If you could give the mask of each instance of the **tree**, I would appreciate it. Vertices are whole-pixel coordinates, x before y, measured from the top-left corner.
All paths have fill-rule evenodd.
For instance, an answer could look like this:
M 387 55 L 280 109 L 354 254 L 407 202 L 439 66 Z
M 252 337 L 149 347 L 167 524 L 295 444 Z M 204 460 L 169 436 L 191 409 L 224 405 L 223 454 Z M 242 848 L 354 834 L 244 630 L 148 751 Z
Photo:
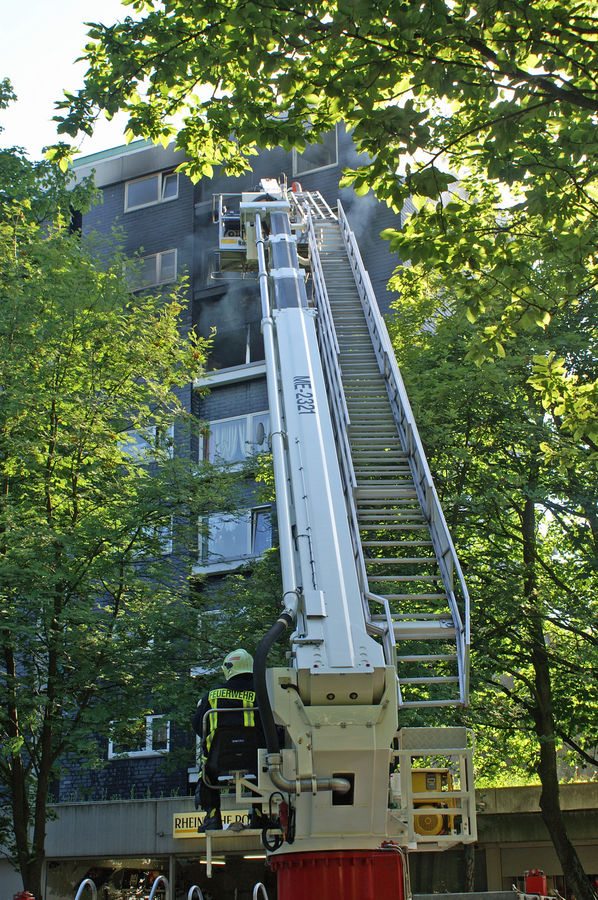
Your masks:
M 88 178 L 75 185 L 71 171 L 62 171 L 48 160 L 31 161 L 21 147 L 0 148 L 0 202 L 5 216 L 11 208 L 16 216 L 26 215 L 29 220 L 40 224 L 61 214 L 66 221 L 70 220 L 71 211 L 81 212 L 88 207 L 95 197 L 95 190 L 92 180 Z M 17 99 L 9 80 L 5 78 L 0 80 L 0 111 Z M 0 132 L 4 130 L 0 125 Z
M 578 308 L 596 287 L 596 265 L 598 180 L 595 120 L 598 105 L 596 0 L 567 3 L 562 0 L 481 0 L 477 3 L 436 0 L 404 0 L 400 3 L 326 2 L 305 4 L 238 2 L 224 4 L 178 0 L 131 0 L 136 17 L 111 27 L 93 24 L 86 53 L 89 64 L 84 90 L 65 99 L 61 128 L 67 135 L 90 129 L 97 111 L 128 110 L 130 134 L 167 142 L 173 138 L 188 154 L 187 169 L 193 177 L 210 176 L 214 165 L 223 165 L 232 173 L 244 172 L 259 147 L 303 148 L 341 120 L 352 130 L 357 147 L 369 157 L 344 177 L 361 194 L 370 188 L 398 212 L 410 196 L 418 209 L 402 233 L 387 233 L 392 245 L 428 282 L 441 274 L 456 311 L 467 315 L 473 327 L 464 332 L 472 359 L 479 361 L 505 353 L 525 331 L 535 343 L 554 315 Z M 592 467 L 597 395 L 594 370 L 572 367 L 570 359 L 547 347 L 528 374 L 553 427 L 564 438 L 555 446 L 542 436 L 537 453 L 558 452 L 559 468 L 571 473 L 569 453 Z M 521 536 L 531 574 L 524 590 L 536 594 L 534 505 L 518 498 L 529 530 Z M 534 470 L 525 473 L 533 496 Z M 583 883 L 575 895 L 590 897 Z M 578 522 L 578 506 L 567 514 Z M 176 113 L 184 115 L 182 126 L 175 124 Z
M 571 890 L 578 896 L 592 897 L 591 888 L 566 833 L 559 802 L 559 748 L 583 768 L 598 766 L 593 725 L 598 709 L 598 638 L 595 593 L 598 576 L 598 547 L 595 528 L 597 475 L 593 452 L 582 435 L 563 432 L 535 389 L 541 362 L 551 365 L 550 347 L 557 346 L 567 361 L 570 377 L 596 377 L 596 294 L 591 292 L 554 316 L 546 331 L 530 346 L 529 340 L 511 339 L 507 353 L 480 369 L 467 355 L 472 326 L 455 302 L 443 274 L 425 283 L 417 266 L 402 273 L 403 292 L 393 324 L 394 343 L 427 447 L 474 599 L 473 724 L 482 735 L 478 766 L 490 781 L 509 770 L 509 755 L 518 769 L 537 774 L 541 783 L 541 812 Z M 551 282 L 562 275 L 546 266 L 536 274 L 539 281 Z M 476 324 L 491 327 L 493 322 L 483 317 Z
M 340 120 L 352 129 L 357 148 L 369 156 L 345 177 L 361 193 L 369 188 L 398 211 L 409 196 L 422 211 L 426 198 L 434 199 L 433 209 L 413 217 L 406 235 L 396 237 L 405 260 L 417 255 L 433 265 L 439 258 L 447 263 L 463 239 L 471 267 L 486 270 L 512 290 L 512 306 L 523 315 L 536 307 L 525 292 L 519 294 L 519 238 L 526 239 L 528 215 L 535 216 L 537 256 L 566 259 L 572 281 L 565 295 L 549 292 L 542 307 L 545 314 L 595 284 L 598 184 L 595 119 L 598 108 L 596 0 L 530 0 L 482 0 L 478 3 L 443 0 L 404 0 L 400 3 L 316 2 L 306 4 L 172 0 L 126 0 L 134 15 L 112 26 L 92 24 L 85 53 L 89 66 L 82 92 L 65 95 L 60 131 L 73 135 L 81 129 L 90 132 L 99 109 L 111 116 L 121 108 L 129 113 L 129 133 L 167 142 L 173 139 L 188 153 L 187 169 L 193 177 L 210 176 L 214 166 L 223 164 L 231 174 L 246 170 L 257 147 L 305 147 Z M 436 240 L 432 229 L 444 234 L 444 191 L 458 177 L 469 175 L 494 187 L 495 213 L 504 209 L 506 192 L 517 201 L 517 215 L 511 219 L 510 243 L 502 248 L 512 267 L 496 264 L 483 241 L 472 239 L 464 222 L 455 239 Z M 467 308 L 477 316 L 477 294 Z
M 189 670 L 196 659 L 197 606 L 187 584 L 199 517 L 219 498 L 223 510 L 235 505 L 227 474 L 196 466 L 172 445 L 172 426 L 183 442 L 193 424 L 180 398 L 201 371 L 206 357 L 206 341 L 180 331 L 181 287 L 164 296 L 130 293 L 123 275 L 123 257 L 116 253 L 100 268 L 97 256 L 63 225 L 58 206 L 42 227 L 32 222 L 35 203 L 12 201 L 3 205 L 0 220 L 0 499 L 0 790 L 9 826 L 8 844 L 18 863 L 25 887 L 39 897 L 50 786 L 64 760 L 74 756 L 82 766 L 92 751 L 91 735 L 108 733 L 150 713 L 170 712 L 173 693 L 183 693 L 186 717 L 196 695 Z

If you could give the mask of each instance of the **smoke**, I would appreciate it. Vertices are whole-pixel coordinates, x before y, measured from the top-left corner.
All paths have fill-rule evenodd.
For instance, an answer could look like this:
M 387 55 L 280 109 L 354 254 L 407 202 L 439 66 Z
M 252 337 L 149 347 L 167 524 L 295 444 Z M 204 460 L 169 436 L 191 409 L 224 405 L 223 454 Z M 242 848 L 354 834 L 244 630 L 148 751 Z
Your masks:
M 200 333 L 204 336 L 209 336 L 214 328 L 213 347 L 208 368 L 220 369 L 244 364 L 255 359 L 259 350 L 261 338 L 260 331 L 261 310 L 257 284 L 253 281 L 231 282 L 225 294 L 215 298 L 202 298 L 199 313 L 199 323 Z
M 340 199 L 351 228 L 355 235 L 358 245 L 373 243 L 379 240 L 380 227 L 375 221 L 379 218 L 382 206 L 371 190 L 364 196 L 358 197 L 351 187 L 340 189 Z

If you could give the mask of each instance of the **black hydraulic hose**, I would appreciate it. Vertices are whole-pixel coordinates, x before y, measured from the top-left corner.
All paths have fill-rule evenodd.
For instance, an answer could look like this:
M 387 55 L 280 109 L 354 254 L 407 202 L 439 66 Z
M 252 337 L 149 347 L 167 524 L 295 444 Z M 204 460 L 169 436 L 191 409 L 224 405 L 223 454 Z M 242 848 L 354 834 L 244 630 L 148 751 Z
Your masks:
M 266 683 L 266 665 L 267 657 L 273 645 L 293 621 L 292 615 L 283 612 L 277 621 L 262 638 L 255 653 L 253 670 L 254 678 L 254 687 L 267 747 L 268 753 L 280 754 L 280 744 L 271 706 Z

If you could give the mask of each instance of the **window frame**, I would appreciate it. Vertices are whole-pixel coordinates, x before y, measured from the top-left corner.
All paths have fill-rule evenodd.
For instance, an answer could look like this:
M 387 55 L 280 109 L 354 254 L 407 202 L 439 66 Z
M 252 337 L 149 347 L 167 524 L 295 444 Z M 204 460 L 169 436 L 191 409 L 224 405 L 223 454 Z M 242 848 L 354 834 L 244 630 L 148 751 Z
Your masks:
M 145 429 L 128 428 L 124 434 L 135 436 L 133 441 L 122 441 L 122 452 L 139 464 L 149 464 L 153 462 L 152 454 L 164 449 L 170 459 L 174 458 L 174 443 L 175 433 L 174 422 L 164 428 L 157 425 L 152 425 Z M 144 435 L 145 430 L 148 437 Z M 148 450 L 151 451 L 148 457 Z M 147 439 L 151 436 L 151 441 Z
M 338 166 L 339 162 L 338 130 L 336 124 L 333 129 L 334 133 L 335 151 L 335 160 L 324 165 L 306 169 L 299 170 L 298 165 L 298 161 L 303 155 L 293 147 L 292 156 L 292 170 L 293 176 L 298 178 Z M 306 144 L 306 146 L 317 146 L 317 144 L 311 145 Z M 326 131 L 326 134 L 331 133 Z
M 124 212 L 126 213 L 134 211 L 178 199 L 179 193 L 179 174 L 171 170 L 166 170 L 162 172 L 157 172 L 126 181 L 124 195 Z M 143 181 L 148 181 L 155 178 L 157 179 L 157 199 L 132 206 L 128 203 L 129 197 L 129 186 L 132 184 L 137 184 Z M 176 190 L 174 196 L 164 197 L 165 186 L 168 179 L 173 177 L 176 178 Z
M 252 440 L 254 429 L 254 418 L 268 416 L 266 438 L 270 435 L 270 411 L 266 409 L 240 415 L 224 417 L 219 419 L 212 419 L 207 423 L 211 432 L 202 436 L 199 448 L 199 462 L 206 461 L 214 465 L 226 466 L 231 468 L 240 467 L 251 457 L 261 452 L 269 452 L 265 450 L 255 450 L 250 453 L 250 448 L 256 446 L 256 442 Z M 221 425 L 235 422 L 245 420 L 245 439 L 243 443 L 246 451 L 242 459 L 233 461 L 225 460 L 220 462 L 211 458 L 210 446 L 212 437 L 211 430 L 213 425 Z
M 171 730 L 171 721 L 163 714 L 153 714 L 144 716 L 145 722 L 145 748 L 141 750 L 134 750 L 118 752 L 114 750 L 114 741 L 111 736 L 108 741 L 108 760 L 131 759 L 158 757 L 162 757 L 170 752 Z M 154 720 L 164 720 L 166 723 L 166 749 L 157 750 L 153 748 L 153 724 Z
M 139 258 L 142 263 L 150 259 L 156 259 L 155 270 L 156 280 L 148 281 L 140 281 L 140 285 L 133 290 L 142 291 L 153 287 L 176 282 L 178 275 L 178 248 L 169 248 L 169 249 L 149 254 L 144 255 Z M 162 264 L 161 259 L 164 255 L 174 253 L 174 277 L 162 278 L 161 275 Z
M 203 571 L 213 572 L 234 570 L 248 561 L 260 559 L 265 551 L 273 546 L 273 504 L 261 504 L 235 513 L 215 513 L 201 518 L 205 528 L 198 533 L 198 543 L 199 568 Z M 230 520 L 238 520 L 240 524 L 244 523 L 245 535 L 245 551 L 239 555 L 229 557 L 219 556 L 215 558 L 210 556 L 210 521 L 219 518 L 226 518 Z M 270 517 L 270 545 L 260 553 L 255 553 L 256 527 L 259 516 L 266 512 Z

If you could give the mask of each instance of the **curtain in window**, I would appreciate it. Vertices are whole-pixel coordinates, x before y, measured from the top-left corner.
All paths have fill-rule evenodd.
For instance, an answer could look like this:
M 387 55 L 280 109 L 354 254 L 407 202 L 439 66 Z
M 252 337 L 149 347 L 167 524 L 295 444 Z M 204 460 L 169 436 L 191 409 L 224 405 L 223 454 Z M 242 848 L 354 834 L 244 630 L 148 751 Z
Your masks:
M 211 424 L 210 428 L 211 432 L 209 440 L 209 457 L 211 462 L 230 463 L 242 461 L 246 455 L 246 418 Z
M 254 414 L 252 420 L 253 424 L 252 429 L 252 453 L 263 452 L 267 452 L 269 448 L 270 427 L 269 420 L 269 413 Z

